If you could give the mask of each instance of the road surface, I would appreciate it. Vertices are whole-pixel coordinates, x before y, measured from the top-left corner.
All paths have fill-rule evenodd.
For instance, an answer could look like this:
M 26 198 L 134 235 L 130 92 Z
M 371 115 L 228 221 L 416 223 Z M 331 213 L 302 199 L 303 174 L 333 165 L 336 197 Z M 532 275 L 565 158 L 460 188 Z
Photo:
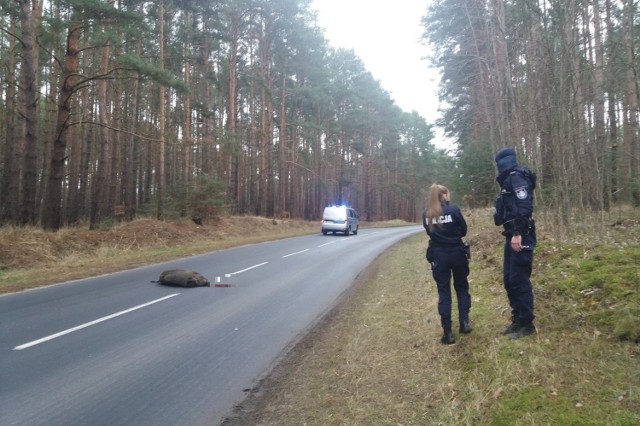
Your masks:
M 391 245 L 422 230 L 419 226 L 361 230 L 358 235 L 312 235 L 247 246 L 201 255 L 113 274 L 0 296 L 0 425 L 214 425 L 230 414 L 235 404 L 241 402 L 250 388 L 271 369 L 278 359 L 333 306 L 367 266 Z M 176 268 L 196 270 L 211 280 L 213 286 L 193 289 L 162 286 L 151 282 L 164 270 Z M 229 287 L 213 287 L 217 283 Z

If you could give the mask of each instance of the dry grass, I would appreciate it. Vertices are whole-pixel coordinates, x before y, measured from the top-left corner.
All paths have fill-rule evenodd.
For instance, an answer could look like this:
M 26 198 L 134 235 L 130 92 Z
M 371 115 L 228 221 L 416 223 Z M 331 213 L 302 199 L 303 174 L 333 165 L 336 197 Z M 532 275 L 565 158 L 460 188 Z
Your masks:
M 437 292 L 423 255 L 425 236 L 415 237 L 395 247 L 376 264 L 345 303 L 336 309 L 326 323 L 307 336 L 275 371 L 258 385 L 234 417 L 226 420 L 227 425 L 527 425 L 567 424 L 584 425 L 640 425 L 640 349 L 637 343 L 621 340 L 612 328 L 599 328 L 579 313 L 582 308 L 551 284 L 546 264 L 561 262 L 558 249 L 573 243 L 560 241 L 540 227 L 540 250 L 534 273 L 539 335 L 514 342 L 498 334 L 508 322 L 509 309 L 501 282 L 501 237 L 495 228 L 486 226 L 487 212 L 468 213 L 474 257 L 471 275 L 473 332 L 467 336 L 458 336 L 458 343 L 450 348 L 439 343 L 441 332 L 437 311 Z M 640 228 L 637 216 L 627 221 L 628 229 L 609 229 L 601 247 L 634 237 L 638 247 Z M 537 284 L 541 281 L 547 282 L 543 289 Z M 631 288 L 639 284 L 626 282 Z

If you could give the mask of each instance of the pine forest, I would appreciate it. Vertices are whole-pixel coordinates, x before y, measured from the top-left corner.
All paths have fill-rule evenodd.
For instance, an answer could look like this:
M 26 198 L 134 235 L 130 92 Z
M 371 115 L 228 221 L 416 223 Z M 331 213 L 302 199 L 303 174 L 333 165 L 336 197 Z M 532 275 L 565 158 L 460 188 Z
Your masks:
M 307 0 L 0 0 L 0 225 L 37 226 L 51 231 L 83 223 L 94 229 L 104 223 L 138 217 L 212 217 L 223 213 L 317 220 L 327 203 L 348 203 L 358 210 L 362 220 L 418 219 L 424 205 L 425 191 L 434 181 L 449 186 L 460 204 L 463 198 L 472 206 L 491 206 L 497 193 L 493 156 L 500 147 L 515 146 L 521 162 L 538 173 L 537 203 L 566 223 L 575 208 L 606 212 L 616 204 L 640 206 L 639 131 L 640 12 L 638 0 L 434 0 L 425 3 L 422 42 L 431 46 L 433 53 L 427 60 L 441 72 L 440 98 L 443 118 L 430 124 L 416 112 L 402 111 L 353 50 L 336 49 L 328 43 Z M 434 146 L 434 125 L 442 126 L 456 148 L 445 151 Z

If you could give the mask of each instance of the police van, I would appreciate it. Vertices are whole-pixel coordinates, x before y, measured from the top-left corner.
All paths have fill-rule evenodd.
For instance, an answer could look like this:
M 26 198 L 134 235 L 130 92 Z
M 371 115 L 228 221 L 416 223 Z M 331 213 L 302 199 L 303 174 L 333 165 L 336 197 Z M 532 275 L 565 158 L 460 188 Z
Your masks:
M 357 212 L 352 208 L 345 206 L 329 206 L 324 209 L 321 225 L 322 234 L 325 235 L 330 232 L 334 234 L 338 232 L 344 233 L 347 237 L 351 233 L 356 234 L 358 233 L 359 221 Z

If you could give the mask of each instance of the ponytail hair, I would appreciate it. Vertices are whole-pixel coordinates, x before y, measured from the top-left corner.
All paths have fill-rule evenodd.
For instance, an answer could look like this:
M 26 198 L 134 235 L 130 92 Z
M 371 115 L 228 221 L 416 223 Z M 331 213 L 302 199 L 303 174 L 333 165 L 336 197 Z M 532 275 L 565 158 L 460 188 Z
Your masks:
M 438 225 L 435 219 L 440 217 L 443 213 L 442 205 L 441 204 L 444 200 L 444 196 L 450 192 L 445 186 L 437 184 L 433 184 L 430 188 L 427 207 L 427 221 L 430 232 L 432 230 L 434 225 Z

